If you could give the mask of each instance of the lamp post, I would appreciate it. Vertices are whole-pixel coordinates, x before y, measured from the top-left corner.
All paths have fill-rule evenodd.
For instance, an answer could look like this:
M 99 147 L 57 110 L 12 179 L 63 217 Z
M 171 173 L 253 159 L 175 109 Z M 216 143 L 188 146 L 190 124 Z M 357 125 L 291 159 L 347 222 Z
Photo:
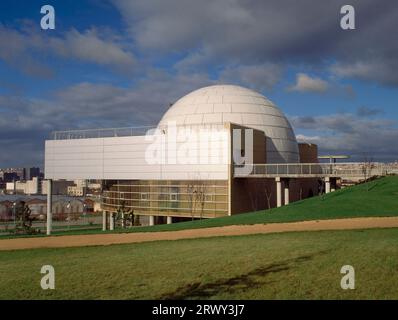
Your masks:
M 13 210 L 14 224 L 14 229 L 16 229 L 16 204 L 18 203 L 14 202 L 13 203 Z
M 71 205 L 69 200 L 68 203 L 66 207 L 67 207 L 68 211 L 68 217 L 67 215 L 68 223 L 68 232 L 70 228 L 70 211 Z
M 86 209 L 86 203 L 83 203 L 83 211 L 84 223 L 87 224 Z

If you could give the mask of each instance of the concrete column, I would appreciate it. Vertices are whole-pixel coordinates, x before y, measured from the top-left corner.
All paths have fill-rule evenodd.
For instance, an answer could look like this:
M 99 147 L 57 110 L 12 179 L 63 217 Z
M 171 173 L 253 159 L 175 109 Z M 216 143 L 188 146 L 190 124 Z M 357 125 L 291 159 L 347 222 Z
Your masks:
M 330 177 L 325 177 L 325 193 L 330 193 L 331 190 Z
M 122 218 L 121 216 L 122 220 L 121 224 L 122 228 L 125 228 L 124 221 L 124 212 L 122 212 Z
M 282 205 L 282 194 L 281 179 L 280 177 L 276 177 L 275 179 L 276 183 L 276 187 L 277 203 L 277 207 L 281 207 Z
M 111 211 L 109 214 L 109 230 L 114 230 L 114 215 Z
M 172 217 L 171 216 L 167 216 L 167 224 L 172 224 Z
M 284 204 L 287 205 L 289 204 L 289 181 L 290 180 L 286 179 L 284 185 Z
M 46 233 L 47 235 L 51 235 L 52 227 L 52 180 L 50 179 L 48 180 L 47 181 L 47 218 Z
M 106 231 L 107 227 L 107 212 L 105 211 L 103 211 L 102 224 L 103 225 L 102 228 L 103 231 Z
M 149 216 L 149 224 L 150 226 L 154 226 L 155 222 L 154 223 L 154 219 L 155 221 L 154 216 Z

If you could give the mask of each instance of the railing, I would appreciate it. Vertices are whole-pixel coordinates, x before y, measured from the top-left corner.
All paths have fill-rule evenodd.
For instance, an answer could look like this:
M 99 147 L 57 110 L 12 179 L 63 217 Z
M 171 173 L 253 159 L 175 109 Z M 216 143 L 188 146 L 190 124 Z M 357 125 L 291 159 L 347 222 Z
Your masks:
M 248 170 L 242 170 L 244 166 L 234 166 L 234 177 L 317 177 L 358 177 L 383 176 L 389 174 L 398 174 L 398 167 L 389 165 L 382 163 L 353 163 L 337 163 L 333 164 L 325 163 L 297 163 L 275 164 L 257 164 L 247 165 Z
M 113 128 L 97 129 L 83 129 L 73 130 L 59 131 L 55 131 L 51 133 L 50 139 L 55 140 L 85 139 L 96 138 L 116 137 L 133 136 L 145 135 L 152 131 L 155 132 L 155 129 L 159 129 L 163 133 L 167 132 L 168 128 L 173 128 L 172 122 L 169 127 L 167 124 L 160 126 L 152 126 L 130 127 Z M 174 127 L 179 129 L 192 128 L 198 127 L 201 129 L 219 129 L 224 127 L 224 123 L 212 123 L 210 124 L 200 124 L 178 125 Z
M 116 137 L 144 135 L 149 131 L 147 130 L 156 129 L 156 126 L 144 126 L 140 127 L 129 127 L 117 128 L 95 129 L 69 130 L 65 131 L 56 131 L 51 133 L 51 139 L 56 140 L 84 139 L 97 138 Z

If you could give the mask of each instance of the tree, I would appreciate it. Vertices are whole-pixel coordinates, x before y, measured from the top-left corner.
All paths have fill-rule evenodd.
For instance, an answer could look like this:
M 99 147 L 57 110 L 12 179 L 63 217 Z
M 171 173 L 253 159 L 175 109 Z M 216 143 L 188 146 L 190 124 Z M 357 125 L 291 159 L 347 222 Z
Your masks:
M 366 156 L 365 154 L 364 159 L 364 160 L 361 166 L 362 173 L 364 178 L 364 182 L 367 182 L 371 176 L 372 172 L 372 169 L 375 168 L 375 163 L 374 165 L 372 157 Z M 368 192 L 369 190 L 369 184 L 368 183 L 366 188 Z
M 136 222 L 133 209 L 126 209 L 125 206 L 125 201 L 123 200 L 117 210 L 115 217 L 115 221 L 118 226 L 119 224 L 121 228 L 125 228 L 128 223 L 131 226 L 135 225 Z
M 40 230 L 32 227 L 32 223 L 34 219 L 31 215 L 31 211 L 24 201 L 18 201 L 15 206 L 15 219 L 16 223 L 14 232 L 17 234 L 33 234 L 40 233 Z
M 196 188 L 196 192 L 195 194 L 196 200 L 195 202 L 199 203 L 200 207 L 200 219 L 202 219 L 203 214 L 204 210 L 206 195 L 207 190 L 206 189 L 206 185 L 204 181 L 200 181 L 202 182 L 198 182 L 198 184 Z
M 268 208 L 269 209 L 271 209 L 271 204 L 270 202 L 272 193 L 266 188 L 265 189 L 265 194 L 267 202 Z
M 195 185 L 194 181 L 190 181 L 187 185 L 187 190 L 189 205 L 190 212 L 192 220 L 194 220 L 194 216 L 195 198 L 196 189 L 195 191 Z

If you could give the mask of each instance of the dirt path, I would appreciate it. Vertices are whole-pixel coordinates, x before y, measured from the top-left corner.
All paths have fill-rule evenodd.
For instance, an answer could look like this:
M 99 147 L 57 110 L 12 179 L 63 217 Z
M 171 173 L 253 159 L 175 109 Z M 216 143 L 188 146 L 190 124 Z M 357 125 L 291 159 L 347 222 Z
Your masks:
M 226 236 L 231 236 L 255 234 L 278 233 L 284 232 L 301 231 L 338 230 L 380 228 L 387 228 L 398 227 L 398 217 L 374 217 L 370 218 L 359 218 L 309 221 L 286 223 L 259 224 L 253 225 L 237 225 L 229 226 L 175 231 L 113 234 L 77 235 L 28 238 L 10 239 L 0 240 L 0 250 L 12 250 L 42 248 L 72 247 L 102 245 L 133 243 L 145 242 L 163 240 L 172 240 Z

